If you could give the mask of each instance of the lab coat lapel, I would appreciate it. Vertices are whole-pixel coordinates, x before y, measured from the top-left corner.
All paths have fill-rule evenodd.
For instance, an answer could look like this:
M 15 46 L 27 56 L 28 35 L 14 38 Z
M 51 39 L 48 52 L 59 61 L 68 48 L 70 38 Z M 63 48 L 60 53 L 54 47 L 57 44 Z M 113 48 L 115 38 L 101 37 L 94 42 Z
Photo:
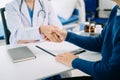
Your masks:
M 42 23 L 43 19 L 41 15 L 39 14 L 41 9 L 41 6 L 38 0 L 35 0 L 34 8 L 33 21 L 33 26 L 40 26 Z
M 31 20 L 29 14 L 26 3 L 25 4 L 24 0 L 23 1 L 21 8 L 21 12 L 23 17 L 25 17 L 26 21 L 27 19 L 30 25 L 31 24 Z

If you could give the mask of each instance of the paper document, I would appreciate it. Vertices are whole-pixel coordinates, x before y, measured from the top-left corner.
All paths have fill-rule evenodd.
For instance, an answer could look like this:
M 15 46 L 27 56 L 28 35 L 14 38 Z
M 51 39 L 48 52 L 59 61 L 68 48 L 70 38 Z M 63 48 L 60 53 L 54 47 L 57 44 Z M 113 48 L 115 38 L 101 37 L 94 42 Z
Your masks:
M 39 46 L 39 44 L 37 45 L 36 46 L 36 47 L 45 52 L 53 56 L 55 56 L 61 53 L 70 52 L 76 55 L 80 53 L 85 52 L 85 49 L 79 47 L 70 43 L 66 42 L 57 43 L 51 42 L 43 42 L 42 44 L 41 42 Z

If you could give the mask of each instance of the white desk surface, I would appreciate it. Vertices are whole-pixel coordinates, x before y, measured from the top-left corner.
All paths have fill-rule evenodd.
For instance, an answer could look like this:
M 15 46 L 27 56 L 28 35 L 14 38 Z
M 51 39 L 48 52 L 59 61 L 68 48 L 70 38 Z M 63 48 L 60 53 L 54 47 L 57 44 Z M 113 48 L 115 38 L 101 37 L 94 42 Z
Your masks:
M 15 46 L 11 45 L 0 46 L 0 80 L 35 80 L 44 78 L 55 75 L 61 73 L 65 71 L 71 70 L 73 68 L 65 66 L 55 61 L 55 58 L 43 51 L 35 47 L 36 44 L 40 46 L 45 48 L 45 49 L 49 50 L 54 53 L 57 54 L 55 53 L 60 53 L 72 50 L 78 49 L 78 47 L 74 45 L 70 44 L 66 42 L 60 43 L 44 42 L 42 43 L 34 43 L 25 45 L 26 46 L 28 46 L 36 56 L 38 58 L 34 59 L 25 61 L 16 63 L 13 63 L 9 55 L 8 54 L 7 49 L 10 48 L 18 46 L 18 45 Z M 101 58 L 100 54 L 92 52 L 86 51 L 88 52 L 85 52 L 81 54 L 80 53 L 80 58 L 83 58 L 89 60 L 97 60 L 101 59 Z M 19 45 L 19 46 L 23 46 L 23 45 Z

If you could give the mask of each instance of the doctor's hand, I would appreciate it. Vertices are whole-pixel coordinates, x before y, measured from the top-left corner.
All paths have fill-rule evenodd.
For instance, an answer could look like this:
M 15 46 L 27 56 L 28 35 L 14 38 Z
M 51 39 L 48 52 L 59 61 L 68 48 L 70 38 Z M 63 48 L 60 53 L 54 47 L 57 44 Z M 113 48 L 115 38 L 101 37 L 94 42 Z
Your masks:
M 64 30 L 57 28 L 53 30 L 53 34 L 54 33 L 59 37 L 61 41 L 65 41 L 67 34 L 68 33 Z
M 67 66 L 71 67 L 72 65 L 72 61 L 76 58 L 77 58 L 79 57 L 72 54 L 67 52 L 68 53 L 65 53 L 57 55 L 55 59 L 57 59 L 55 60 Z
M 39 29 L 40 33 L 44 35 L 44 37 L 47 41 L 60 42 L 61 42 L 61 40 L 58 35 L 53 32 L 56 28 L 57 29 L 59 28 L 51 25 L 42 25 Z

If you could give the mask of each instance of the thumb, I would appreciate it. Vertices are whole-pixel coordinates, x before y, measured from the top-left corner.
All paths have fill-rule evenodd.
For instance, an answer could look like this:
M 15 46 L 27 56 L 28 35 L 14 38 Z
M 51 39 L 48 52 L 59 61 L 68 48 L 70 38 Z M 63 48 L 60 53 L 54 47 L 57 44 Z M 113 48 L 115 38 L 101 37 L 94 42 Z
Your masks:
M 59 29 L 55 29 L 53 32 L 57 34 L 62 41 L 65 40 L 67 32 L 63 30 Z

